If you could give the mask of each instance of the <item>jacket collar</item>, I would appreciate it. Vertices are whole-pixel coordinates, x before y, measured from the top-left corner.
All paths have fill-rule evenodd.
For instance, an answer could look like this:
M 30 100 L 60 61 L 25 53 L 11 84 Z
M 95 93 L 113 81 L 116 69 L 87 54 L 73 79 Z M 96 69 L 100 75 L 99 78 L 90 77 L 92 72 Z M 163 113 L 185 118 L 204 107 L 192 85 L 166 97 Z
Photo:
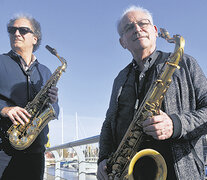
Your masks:
M 35 56 L 34 54 L 32 57 L 32 62 L 29 67 L 28 65 L 27 67 L 27 65 L 21 56 L 12 50 L 10 51 L 9 52 L 4 55 L 6 55 L 10 56 L 13 60 L 17 62 L 24 71 L 28 71 L 27 70 L 32 68 L 34 66 L 39 63 L 36 57 Z

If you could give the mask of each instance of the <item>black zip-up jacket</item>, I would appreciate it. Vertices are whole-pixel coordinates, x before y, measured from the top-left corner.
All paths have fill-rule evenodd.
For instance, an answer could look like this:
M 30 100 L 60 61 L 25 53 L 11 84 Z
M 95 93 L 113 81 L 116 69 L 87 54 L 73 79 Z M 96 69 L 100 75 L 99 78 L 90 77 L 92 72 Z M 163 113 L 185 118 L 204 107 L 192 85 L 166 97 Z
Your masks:
M 28 102 L 33 100 L 33 99 L 40 90 L 45 85 L 46 81 L 50 78 L 51 74 L 50 70 L 45 66 L 41 64 L 36 60 L 29 68 L 27 71 L 24 70 L 20 61 L 21 56 L 18 55 L 11 51 L 6 54 L 0 55 L 0 112 L 4 107 L 13 106 L 19 106 L 24 108 Z M 47 135 L 49 131 L 48 124 L 38 136 L 31 146 L 24 150 L 20 151 L 15 150 L 8 145 L 8 143 L 3 144 L 3 148 L 8 154 L 13 155 L 13 153 L 33 153 L 44 152 L 45 148 L 45 144 L 47 143 L 48 139 Z M 0 116 L 0 128 L 5 127 L 7 122 L 4 118 Z M 58 117 L 59 111 L 58 103 L 54 103 L 53 106 L 56 112 L 56 114 Z M 4 137 L 1 138 L 4 140 Z

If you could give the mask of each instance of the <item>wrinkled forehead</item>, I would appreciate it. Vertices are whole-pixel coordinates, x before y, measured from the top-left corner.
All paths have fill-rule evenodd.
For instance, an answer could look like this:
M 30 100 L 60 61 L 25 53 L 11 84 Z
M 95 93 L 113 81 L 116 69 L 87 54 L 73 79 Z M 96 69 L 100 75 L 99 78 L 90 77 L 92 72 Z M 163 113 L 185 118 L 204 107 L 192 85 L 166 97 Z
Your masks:
M 123 17 L 121 21 L 121 26 L 122 28 L 128 24 L 132 23 L 133 22 L 137 22 L 143 19 L 147 19 L 151 20 L 150 19 L 149 15 L 141 11 L 133 11 L 126 13 Z

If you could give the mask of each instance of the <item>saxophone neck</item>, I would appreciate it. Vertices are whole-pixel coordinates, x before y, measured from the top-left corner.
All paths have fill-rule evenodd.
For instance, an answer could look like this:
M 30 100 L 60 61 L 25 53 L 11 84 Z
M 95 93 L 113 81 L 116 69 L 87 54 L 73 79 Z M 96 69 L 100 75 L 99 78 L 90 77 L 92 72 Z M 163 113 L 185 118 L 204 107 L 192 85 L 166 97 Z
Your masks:
M 160 28 L 160 32 L 159 35 L 160 37 L 165 39 L 166 40 L 170 43 L 174 43 L 175 45 L 174 53 L 172 54 L 170 58 L 170 62 L 176 63 L 178 66 L 179 61 L 180 61 L 182 56 L 183 56 L 184 51 L 185 41 L 183 37 L 177 34 L 172 37 L 170 37 L 170 36 L 167 30 L 166 30 L 162 28 Z
M 163 38 L 169 42 L 170 43 L 175 43 L 175 48 L 174 52 L 175 52 L 179 49 L 180 49 L 184 50 L 185 42 L 184 38 L 183 37 L 179 35 L 175 35 L 172 37 L 170 37 L 169 33 L 166 29 L 162 28 L 160 28 L 160 32 L 159 35 L 158 33 L 159 37 Z
M 185 41 L 183 37 L 179 35 L 175 35 L 173 36 L 175 40 L 175 44 L 176 44 L 174 52 L 180 51 L 179 50 L 184 52 Z

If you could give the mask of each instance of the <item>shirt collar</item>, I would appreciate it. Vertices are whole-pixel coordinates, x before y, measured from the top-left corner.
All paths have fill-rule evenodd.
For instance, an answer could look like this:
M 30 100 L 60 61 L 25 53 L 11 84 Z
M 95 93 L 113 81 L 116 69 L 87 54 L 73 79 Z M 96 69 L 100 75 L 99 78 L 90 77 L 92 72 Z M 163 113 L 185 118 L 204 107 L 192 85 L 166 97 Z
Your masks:
M 144 64 L 144 70 L 142 71 L 147 71 L 154 63 L 159 55 L 159 52 L 155 50 L 151 55 L 144 59 L 143 58 Z M 139 67 L 136 61 L 133 59 L 132 62 L 132 64 L 135 70 L 139 70 Z
M 27 71 L 29 68 L 37 59 L 34 54 L 32 54 L 32 58 L 30 63 L 28 66 L 22 57 L 17 53 L 15 51 L 11 50 L 9 53 L 9 55 L 15 58 L 15 59 L 18 58 L 19 59 L 22 66 L 25 71 Z

